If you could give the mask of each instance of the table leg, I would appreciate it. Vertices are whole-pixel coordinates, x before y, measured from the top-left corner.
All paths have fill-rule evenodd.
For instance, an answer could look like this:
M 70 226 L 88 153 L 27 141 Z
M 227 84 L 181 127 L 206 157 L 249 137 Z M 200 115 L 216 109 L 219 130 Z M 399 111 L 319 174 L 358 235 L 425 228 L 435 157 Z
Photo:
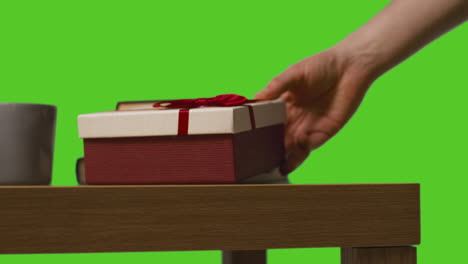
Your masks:
M 368 248 L 341 248 L 341 264 L 416 264 L 416 247 L 407 246 L 405 247 L 384 247 L 376 248 L 378 247 Z
M 265 264 L 267 263 L 267 259 L 266 250 L 253 250 L 251 251 L 223 251 L 223 264 Z

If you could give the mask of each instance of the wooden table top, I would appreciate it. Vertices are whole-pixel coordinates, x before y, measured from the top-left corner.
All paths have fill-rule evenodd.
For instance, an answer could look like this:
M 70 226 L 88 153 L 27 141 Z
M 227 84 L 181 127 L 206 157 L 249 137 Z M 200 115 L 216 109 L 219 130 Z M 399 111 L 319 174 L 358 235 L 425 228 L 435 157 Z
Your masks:
M 46 186 L 0 187 L 0 253 L 53 253 L 98 252 L 163 251 L 184 250 L 253 250 L 277 248 L 397 246 L 415 245 L 420 243 L 420 184 L 371 184 L 291 185 L 188 185 L 146 186 L 82 186 L 58 187 Z

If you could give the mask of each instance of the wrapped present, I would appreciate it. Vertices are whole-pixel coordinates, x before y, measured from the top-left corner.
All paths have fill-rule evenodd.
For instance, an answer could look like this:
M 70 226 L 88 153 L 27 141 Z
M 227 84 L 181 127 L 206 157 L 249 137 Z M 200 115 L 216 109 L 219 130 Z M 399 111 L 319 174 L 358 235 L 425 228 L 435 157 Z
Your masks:
M 284 159 L 284 138 L 285 104 L 282 100 L 262 101 L 253 101 L 237 95 L 222 95 L 218 97 L 154 102 L 120 103 L 116 111 L 85 114 L 78 116 L 79 137 L 84 139 L 84 154 L 86 174 L 85 184 L 183 184 L 236 183 L 278 167 Z

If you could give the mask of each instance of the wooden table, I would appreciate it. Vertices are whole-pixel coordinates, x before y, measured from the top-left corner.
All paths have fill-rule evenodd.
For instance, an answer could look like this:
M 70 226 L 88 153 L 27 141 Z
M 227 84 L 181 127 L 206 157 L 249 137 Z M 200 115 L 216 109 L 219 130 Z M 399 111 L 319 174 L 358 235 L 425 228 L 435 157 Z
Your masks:
M 416 248 L 411 246 L 420 244 L 420 193 L 418 184 L 345 184 L 339 185 L 211 185 L 143 186 L 15 187 L 0 187 L 0 252 L 9 254 L 26 253 L 120 252 L 149 251 L 223 250 L 223 263 L 228 264 L 266 263 L 266 249 L 320 247 L 342 247 L 342 264 L 416 264 Z

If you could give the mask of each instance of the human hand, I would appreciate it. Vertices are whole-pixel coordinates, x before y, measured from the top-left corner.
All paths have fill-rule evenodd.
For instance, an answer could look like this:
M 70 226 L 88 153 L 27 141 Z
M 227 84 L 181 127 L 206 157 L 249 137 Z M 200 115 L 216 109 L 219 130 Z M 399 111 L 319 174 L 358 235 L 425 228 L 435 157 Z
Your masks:
M 293 65 L 276 77 L 262 90 L 255 95 L 256 99 L 273 99 L 280 98 L 286 100 L 287 118 L 285 134 L 286 161 L 281 168 L 284 175 L 295 169 L 306 159 L 310 152 L 323 144 L 339 131 L 351 117 L 361 102 L 365 93 L 373 80 L 364 65 L 336 49 L 332 48 L 305 59 Z
M 303 60 L 293 65 L 274 79 L 261 91 L 256 95 L 256 99 L 266 99 L 283 98 L 287 104 L 287 118 L 285 144 L 287 154 L 286 161 L 282 169 L 283 173 L 290 172 L 299 166 L 307 157 L 310 151 L 322 145 L 340 130 L 352 116 L 361 102 L 368 88 L 376 78 L 400 63 L 425 45 L 449 30 L 462 23 L 468 19 L 468 0 L 394 0 L 366 24 L 332 48 Z

